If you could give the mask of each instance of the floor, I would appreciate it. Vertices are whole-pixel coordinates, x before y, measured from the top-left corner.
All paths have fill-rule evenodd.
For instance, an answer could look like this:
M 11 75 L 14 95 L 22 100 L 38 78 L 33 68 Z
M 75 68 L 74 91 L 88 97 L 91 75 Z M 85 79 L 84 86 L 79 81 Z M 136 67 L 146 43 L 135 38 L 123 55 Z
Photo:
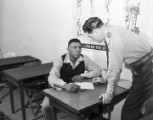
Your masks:
M 15 101 L 15 108 L 16 112 L 13 114 L 11 113 L 10 102 L 9 95 L 8 95 L 4 98 L 3 99 L 1 104 L 0 105 L 0 113 L 3 112 L 5 116 L 5 119 L 4 120 L 22 120 L 22 116 L 20 106 L 19 92 L 18 90 L 15 90 L 15 94 L 13 95 L 15 95 L 14 99 L 15 97 L 14 103 Z M 124 102 L 124 100 L 122 101 L 117 105 L 115 107 L 113 112 L 112 113 L 112 117 L 111 115 L 112 120 L 120 120 L 121 109 Z M 38 117 L 34 117 L 31 111 L 31 109 L 26 109 L 26 112 L 27 120 L 44 120 L 42 113 L 40 111 L 39 114 L 36 116 Z M 1 89 L 0 92 L 0 98 L 8 92 L 8 88 L 3 88 L 5 89 Z M 71 120 L 69 119 L 64 117 L 59 120 Z M 3 120 L 3 119 L 0 118 L 0 120 Z M 105 115 L 106 117 L 108 116 L 106 115 Z
M 10 99 L 8 94 L 4 99 L 3 97 L 2 102 L 0 105 L 0 112 L 3 112 L 6 118 L 6 119 L 3 120 L 22 120 L 21 108 L 20 106 L 19 91 L 15 90 L 14 94 L 15 92 L 14 96 L 15 110 L 16 111 L 13 115 L 11 112 Z M 26 111 L 27 115 L 27 120 L 43 120 L 42 114 L 40 113 L 39 112 L 38 117 L 34 117 L 32 113 L 30 108 L 29 107 Z M 8 88 L 3 88 L 5 89 L 0 90 L 0 98 L 6 94 L 7 93 L 8 93 Z

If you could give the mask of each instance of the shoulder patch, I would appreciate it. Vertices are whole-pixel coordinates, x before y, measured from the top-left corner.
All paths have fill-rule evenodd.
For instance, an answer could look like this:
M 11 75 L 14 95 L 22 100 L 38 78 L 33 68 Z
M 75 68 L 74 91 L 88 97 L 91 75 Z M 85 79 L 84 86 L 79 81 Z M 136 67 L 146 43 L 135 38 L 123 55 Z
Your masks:
M 109 39 L 111 36 L 111 32 L 108 32 L 107 35 Z

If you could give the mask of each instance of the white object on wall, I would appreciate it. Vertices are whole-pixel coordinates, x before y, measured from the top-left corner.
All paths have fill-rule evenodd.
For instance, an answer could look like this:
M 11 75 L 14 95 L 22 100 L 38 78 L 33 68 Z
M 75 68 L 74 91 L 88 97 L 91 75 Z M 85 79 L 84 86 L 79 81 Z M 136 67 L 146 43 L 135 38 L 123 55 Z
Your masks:
M 17 56 L 16 53 L 12 52 L 9 52 L 5 53 L 1 56 L 4 58 L 14 57 Z

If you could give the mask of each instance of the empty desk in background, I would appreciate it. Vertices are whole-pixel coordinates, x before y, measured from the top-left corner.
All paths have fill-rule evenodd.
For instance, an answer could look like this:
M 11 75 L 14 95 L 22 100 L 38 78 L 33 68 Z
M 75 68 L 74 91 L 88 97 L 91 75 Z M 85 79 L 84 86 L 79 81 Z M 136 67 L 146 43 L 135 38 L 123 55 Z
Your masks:
M 21 56 L 6 58 L 1 58 L 0 61 L 0 81 L 1 83 L 2 75 L 2 71 L 6 70 L 7 69 L 18 67 L 26 63 L 31 62 L 40 61 L 40 60 L 34 57 L 30 56 L 26 55 L 28 56 Z
M 0 59 L 0 84 L 5 81 L 5 78 L 4 78 L 2 73 L 4 70 L 13 68 L 21 66 L 26 63 L 39 61 L 40 63 L 40 60 L 34 57 L 27 55 L 25 56 L 19 56 L 15 57 L 3 58 Z M 2 99 L 9 93 L 6 94 L 0 98 L 1 99 Z
M 6 58 L 1 58 L 0 61 L 0 71 L 4 70 L 5 69 L 16 67 L 17 67 L 24 64 L 24 63 L 38 61 L 40 60 L 34 57 L 30 56 L 26 55 L 28 56 L 21 56 Z
M 128 89 L 123 88 L 118 86 L 116 88 L 115 95 L 111 103 L 112 104 L 107 105 L 102 105 L 102 104 L 101 101 L 98 100 L 99 95 L 105 92 L 106 90 L 106 85 L 102 84 L 104 85 L 96 85 L 94 90 L 83 90 L 76 93 L 73 93 L 62 90 L 60 91 L 56 90 L 53 88 L 45 89 L 43 92 L 44 94 L 50 98 L 52 110 L 52 120 L 57 120 L 56 113 L 56 109 L 59 110 L 63 111 L 69 114 L 71 114 L 77 117 L 79 119 L 77 120 L 82 120 L 82 116 L 83 116 L 90 113 L 90 112 L 96 108 L 97 110 L 100 104 L 103 107 L 101 108 L 105 108 L 109 106 L 109 108 L 113 107 L 115 105 L 125 98 L 128 93 Z M 111 110 L 109 110 L 109 113 L 111 113 Z M 104 112 L 103 110 L 102 113 Z
M 19 88 L 20 93 L 20 97 L 22 113 L 23 120 L 26 120 L 25 102 L 24 93 L 24 89 L 26 86 L 26 84 L 30 84 L 28 83 L 33 82 L 39 80 L 47 80 L 47 78 L 52 67 L 52 63 L 46 63 L 44 64 L 36 65 L 27 67 L 23 67 L 6 70 L 2 73 L 4 74 L 6 79 L 9 83 L 14 85 Z M 10 88 L 10 99 L 12 112 L 14 112 L 14 106 L 13 93 L 11 87 Z

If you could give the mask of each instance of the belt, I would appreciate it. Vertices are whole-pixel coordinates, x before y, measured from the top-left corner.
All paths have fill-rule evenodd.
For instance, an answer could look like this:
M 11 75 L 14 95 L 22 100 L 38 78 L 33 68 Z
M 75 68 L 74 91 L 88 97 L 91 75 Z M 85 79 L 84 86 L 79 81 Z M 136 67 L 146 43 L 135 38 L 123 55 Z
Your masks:
M 141 64 L 145 63 L 147 61 L 153 57 L 153 48 L 151 51 L 137 61 L 135 62 L 130 64 L 131 67 L 133 68 L 140 65 Z

